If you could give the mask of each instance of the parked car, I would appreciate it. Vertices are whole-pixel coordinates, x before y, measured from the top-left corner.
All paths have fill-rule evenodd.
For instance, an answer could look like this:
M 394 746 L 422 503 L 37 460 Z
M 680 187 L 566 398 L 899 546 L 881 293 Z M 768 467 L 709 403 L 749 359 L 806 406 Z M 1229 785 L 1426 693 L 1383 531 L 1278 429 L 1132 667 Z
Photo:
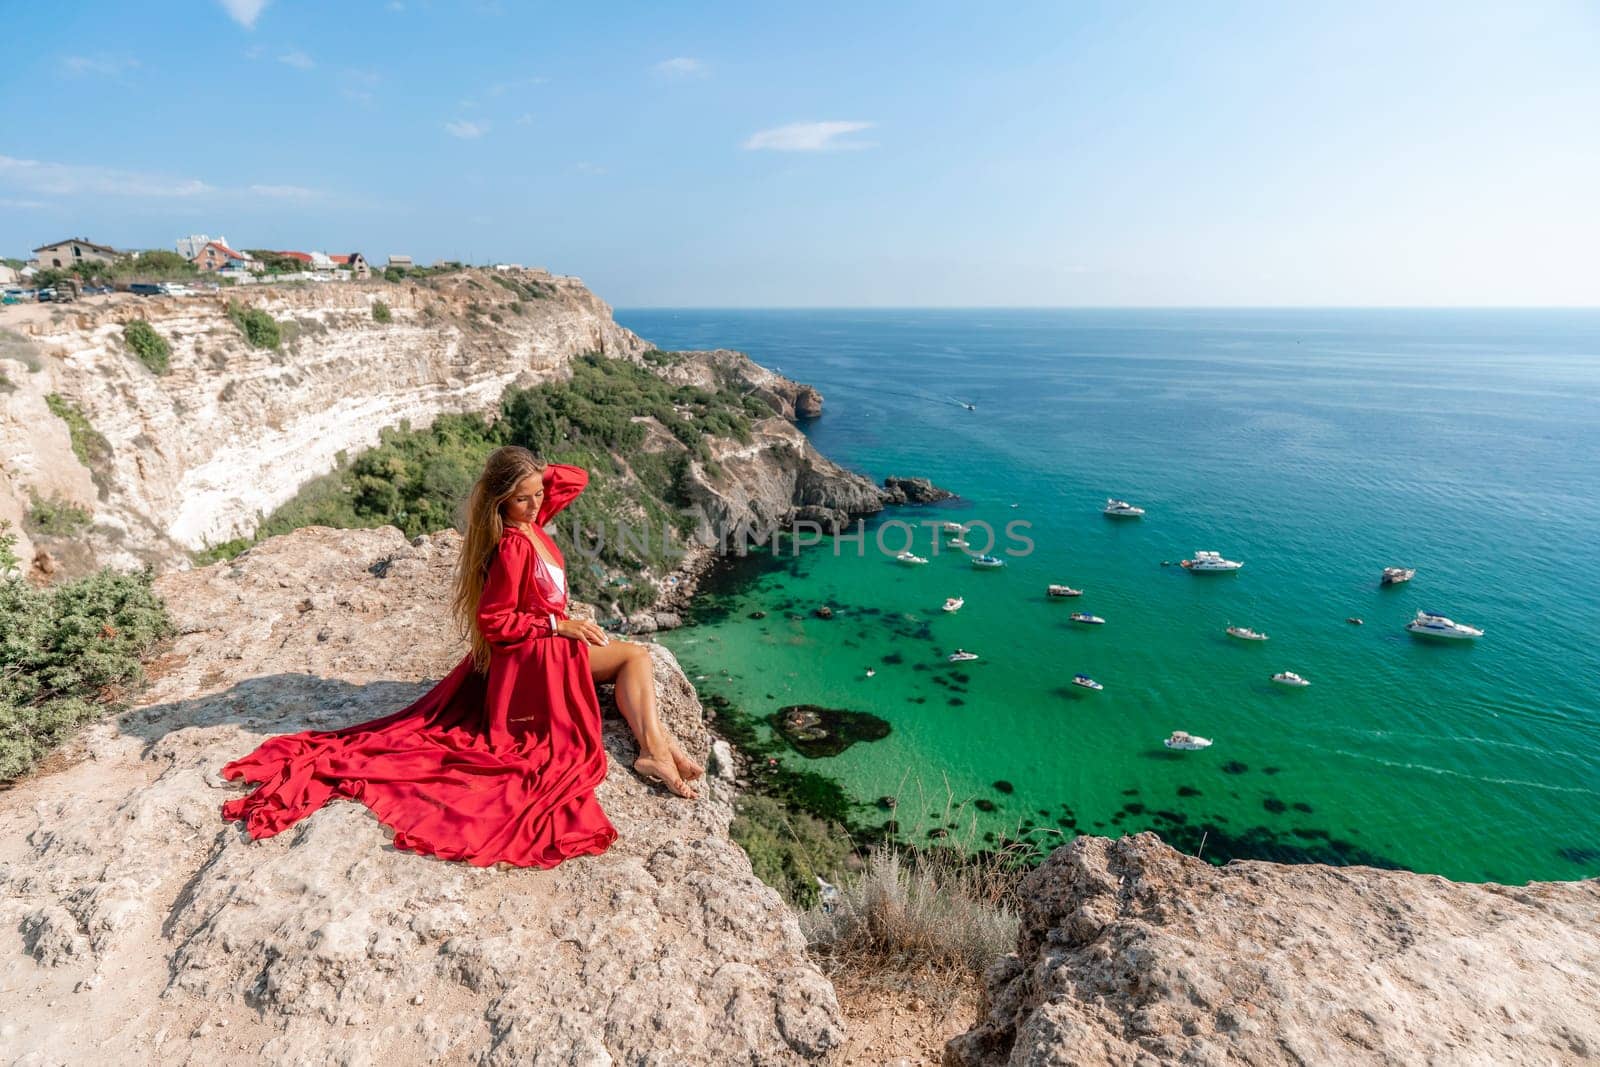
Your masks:
M 161 292 L 166 295 L 179 296 L 183 296 L 196 295 L 196 290 L 183 283 L 161 283 L 160 288 Z
M 128 291 L 134 295 L 149 296 L 163 295 L 164 287 L 158 283 L 145 283 L 133 282 L 128 287 Z

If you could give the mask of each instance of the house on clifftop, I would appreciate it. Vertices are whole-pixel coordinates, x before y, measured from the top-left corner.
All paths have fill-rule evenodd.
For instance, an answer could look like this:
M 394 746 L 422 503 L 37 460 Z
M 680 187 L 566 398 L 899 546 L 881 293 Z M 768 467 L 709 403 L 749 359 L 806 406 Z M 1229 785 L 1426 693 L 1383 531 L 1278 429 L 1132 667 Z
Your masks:
M 261 263 L 249 255 L 238 252 L 217 241 L 211 241 L 202 247 L 192 261 L 200 272 L 214 272 L 222 270 L 252 271 L 261 269 Z
M 109 246 L 101 246 L 81 237 L 76 237 L 38 247 L 32 250 L 35 256 L 37 266 L 43 269 L 70 269 L 80 263 L 111 264 L 119 257 L 117 251 Z

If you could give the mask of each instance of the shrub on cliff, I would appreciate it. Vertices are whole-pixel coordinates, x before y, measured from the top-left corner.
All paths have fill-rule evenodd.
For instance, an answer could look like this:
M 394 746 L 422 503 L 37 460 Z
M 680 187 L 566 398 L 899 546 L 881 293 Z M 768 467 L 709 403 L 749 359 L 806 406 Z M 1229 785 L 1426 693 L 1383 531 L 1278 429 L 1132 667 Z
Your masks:
M 240 329 L 251 346 L 259 348 L 278 348 L 282 342 L 280 324 L 266 312 L 257 308 L 247 308 L 230 299 L 227 306 L 227 315 Z
M 393 318 L 391 310 L 387 304 L 381 300 L 375 300 L 372 305 L 371 311 L 373 320 L 381 324 L 388 324 L 392 322 Z
M 27 519 L 28 524 L 34 532 L 46 535 L 65 537 L 75 535 L 91 522 L 90 512 L 58 497 L 43 499 L 34 494 Z
M 135 320 L 126 324 L 123 331 L 124 339 L 135 354 L 154 374 L 163 375 L 169 370 L 170 347 L 167 341 L 145 320 Z
M 841 880 L 852 857 L 852 843 L 843 827 L 791 808 L 775 798 L 758 794 L 741 795 L 729 830 L 730 836 L 749 856 L 753 870 L 762 881 L 775 888 L 788 904 L 802 910 L 816 904 L 819 897 L 818 875 L 830 881 Z
M 57 393 L 50 393 L 46 398 L 47 406 L 52 413 L 61 418 L 67 423 L 72 449 L 76 457 L 97 476 L 101 473 L 105 462 L 112 454 L 111 446 L 105 437 L 93 429 L 84 413 Z
M 102 570 L 83 578 L 38 591 L 16 576 L 0 580 L 0 717 L 0 783 L 18 778 L 79 725 L 121 708 L 127 688 L 141 678 L 141 658 L 172 630 L 165 608 L 152 590 L 150 571 L 135 576 Z M 8 574 L 16 570 L 15 540 L 8 523 L 0 522 L 0 563 Z

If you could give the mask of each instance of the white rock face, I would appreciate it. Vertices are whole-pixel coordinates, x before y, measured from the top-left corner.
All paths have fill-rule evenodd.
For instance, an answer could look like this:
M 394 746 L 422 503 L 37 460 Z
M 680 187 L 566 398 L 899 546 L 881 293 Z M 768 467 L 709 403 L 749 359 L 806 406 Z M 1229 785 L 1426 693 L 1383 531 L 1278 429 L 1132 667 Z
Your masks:
M 360 804 L 338 800 L 280 836 L 254 843 L 220 819 L 220 805 L 245 787 L 219 780 L 218 769 L 269 735 L 371 719 L 413 701 L 465 654 L 446 620 L 448 581 L 460 539 L 452 532 L 410 543 L 393 527 L 345 532 L 312 526 L 262 543 L 230 563 L 164 575 L 156 582 L 182 633 L 133 711 L 89 728 L 68 752 L 82 761 L 0 792 L 0 1006 L 6 1062 L 72 1063 L 493 1064 L 787 1064 L 822 1060 L 842 1042 L 843 1026 L 832 988 L 808 960 L 796 921 L 727 836 L 733 786 L 710 774 L 698 802 L 679 801 L 630 772 L 635 747 L 603 688 L 611 771 L 598 796 L 622 836 L 605 856 L 573 860 L 552 871 L 484 870 L 396 851 L 385 829 Z M 710 744 L 692 688 L 667 650 L 651 646 L 663 716 L 695 758 L 705 761 Z
M 408 419 L 413 427 L 428 426 L 439 412 L 489 412 L 509 385 L 529 386 L 563 373 L 572 357 L 591 351 L 635 357 L 649 346 L 613 321 L 608 307 L 577 281 L 524 271 L 549 289 L 546 299 L 518 301 L 484 271 L 438 278 L 438 288 L 383 283 L 241 288 L 213 297 L 134 299 L 76 307 L 57 322 L 35 317 L 24 329 L 43 366 L 32 372 L 14 358 L 0 363 L 16 389 L 0 393 L 0 446 L 6 459 L 0 479 L 0 517 L 20 517 L 33 491 L 46 498 L 57 496 L 92 510 L 95 526 L 85 538 L 97 561 L 122 568 L 187 566 L 185 551 L 251 533 L 259 517 L 291 498 L 308 479 L 333 469 L 339 452 L 354 454 L 378 443 L 379 431 Z M 79 408 L 112 448 L 98 490 L 72 454 L 65 424 L 43 406 L 52 392 Z M 229 298 L 265 310 L 288 327 L 282 350 L 251 348 L 224 311 Z M 142 365 L 121 339 L 124 324 L 144 317 L 172 345 L 170 372 L 158 377 Z M 371 303 L 381 299 L 391 307 L 392 323 L 374 322 Z M 26 540 L 18 554 L 32 556 Z

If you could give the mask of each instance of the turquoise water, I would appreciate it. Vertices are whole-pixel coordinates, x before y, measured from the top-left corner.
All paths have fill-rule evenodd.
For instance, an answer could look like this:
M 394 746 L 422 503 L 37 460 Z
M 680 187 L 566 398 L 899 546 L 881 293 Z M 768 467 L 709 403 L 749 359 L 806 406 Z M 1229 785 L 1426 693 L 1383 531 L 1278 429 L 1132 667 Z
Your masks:
M 822 452 L 868 475 L 923 474 L 961 494 L 954 505 L 892 512 L 879 520 L 1027 521 L 1034 549 L 997 572 L 979 572 L 949 548 L 914 570 L 875 551 L 814 549 L 725 577 L 698 608 L 701 623 L 666 638 L 701 685 L 762 716 L 793 702 L 869 711 L 891 722 L 891 734 L 827 759 L 785 758 L 843 781 L 868 822 L 889 817 L 871 802 L 895 794 L 901 833 L 920 836 L 951 825 L 976 834 L 1158 831 L 1181 847 L 1207 855 L 1386 863 L 1460 879 L 1516 882 L 1600 874 L 1600 606 L 1600 312 L 1306 311 L 620 311 L 618 320 L 664 348 L 736 347 L 825 393 L 825 414 L 806 429 Z M 1478 644 L 1425 644 L 1402 629 L 1419 607 L 1486 629 Z M 1163 564 L 1209 548 L 1247 564 L 1236 576 L 1198 576 Z M 1175 728 L 1215 739 L 1204 752 L 1170 753 L 1160 742 Z M 1109 494 L 1147 507 L 1143 520 L 1111 521 L 1098 512 Z M 1384 590 L 1376 579 L 1388 563 L 1418 568 L 1411 584 Z M 1267 631 L 1270 642 L 1246 645 L 1223 635 L 1229 622 Z M 1312 687 L 1290 691 L 1267 681 L 1284 668 L 1305 675 Z M 1081 600 L 1046 601 L 1050 581 L 1086 589 Z M 1081 670 L 1105 683 L 1097 694 L 1067 684 Z M 1109 620 L 1092 630 L 1066 621 L 1078 609 Z M 946 664 L 957 645 L 980 653 L 977 663 Z M 955 616 L 939 608 L 953 594 L 967 599 Z M 836 608 L 831 621 L 809 617 L 819 602 Z M 917 553 L 931 555 L 931 533 L 919 528 Z

